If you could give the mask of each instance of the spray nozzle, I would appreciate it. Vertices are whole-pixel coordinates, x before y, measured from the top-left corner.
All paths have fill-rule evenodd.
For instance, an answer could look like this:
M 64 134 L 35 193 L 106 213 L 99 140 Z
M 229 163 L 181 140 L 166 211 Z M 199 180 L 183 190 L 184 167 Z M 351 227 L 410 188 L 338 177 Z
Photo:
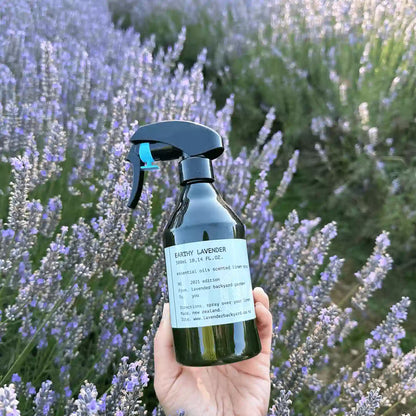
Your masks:
M 213 177 L 211 161 L 221 155 L 224 149 L 222 139 L 218 133 L 206 126 L 191 121 L 164 121 L 141 126 L 130 139 L 133 144 L 126 159 L 133 165 L 133 181 L 132 190 L 128 204 L 129 208 L 135 208 L 140 198 L 143 185 L 145 170 L 157 170 L 159 166 L 152 164 L 156 160 L 171 160 L 183 157 L 180 166 L 180 173 L 181 185 L 191 180 L 208 180 L 213 181 Z

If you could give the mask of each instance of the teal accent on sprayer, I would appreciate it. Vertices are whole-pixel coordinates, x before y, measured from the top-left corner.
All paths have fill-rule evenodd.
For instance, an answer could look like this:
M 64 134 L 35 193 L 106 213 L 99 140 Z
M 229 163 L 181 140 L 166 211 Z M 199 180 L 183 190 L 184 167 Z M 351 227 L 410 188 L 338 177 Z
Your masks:
M 139 156 L 141 160 L 146 164 L 141 167 L 141 169 L 146 170 L 156 170 L 160 168 L 158 166 L 153 164 L 154 160 L 150 150 L 150 144 L 148 143 L 141 143 L 139 147 Z

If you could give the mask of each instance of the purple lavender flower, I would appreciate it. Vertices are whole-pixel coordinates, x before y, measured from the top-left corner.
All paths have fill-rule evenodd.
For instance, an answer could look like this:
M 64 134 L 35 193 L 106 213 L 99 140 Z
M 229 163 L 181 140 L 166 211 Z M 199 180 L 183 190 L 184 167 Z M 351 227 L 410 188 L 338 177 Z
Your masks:
M 56 400 L 56 393 L 51 389 L 52 383 L 49 379 L 48 381 L 43 382 L 40 389 L 38 391 L 34 400 L 35 406 L 35 413 L 33 413 L 37 416 L 47 416 L 53 414 L 53 407 Z
M 384 232 L 377 237 L 372 256 L 368 260 L 365 266 L 358 272 L 355 275 L 361 284 L 357 292 L 353 297 L 351 301 L 353 305 L 363 310 L 369 297 L 375 290 L 380 289 L 383 281 L 387 273 L 391 268 L 392 264 L 392 260 L 390 256 L 387 252 L 387 248 L 390 244 L 390 241 L 388 237 L 388 233 Z
M 380 403 L 382 396 L 380 395 L 378 390 L 371 390 L 367 395 L 362 397 L 359 401 L 354 409 L 349 413 L 348 412 L 348 416 L 371 416 L 375 415 L 376 410 L 380 407 Z
M 0 387 L 0 414 L 5 415 L 16 416 L 20 416 L 20 412 L 17 407 L 19 402 L 16 397 L 15 388 L 13 383 L 8 386 Z

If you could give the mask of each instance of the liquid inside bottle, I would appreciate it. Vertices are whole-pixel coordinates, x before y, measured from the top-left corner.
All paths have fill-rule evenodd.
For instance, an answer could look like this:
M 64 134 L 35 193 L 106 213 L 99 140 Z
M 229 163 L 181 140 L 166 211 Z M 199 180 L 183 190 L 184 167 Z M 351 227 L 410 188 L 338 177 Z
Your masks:
M 261 344 L 257 330 L 248 264 L 244 225 L 219 194 L 211 182 L 196 181 L 185 184 L 182 188 L 179 202 L 164 232 L 163 239 L 168 277 L 168 283 L 172 325 L 176 358 L 179 363 L 191 366 L 205 366 L 231 363 L 255 357 L 261 350 Z

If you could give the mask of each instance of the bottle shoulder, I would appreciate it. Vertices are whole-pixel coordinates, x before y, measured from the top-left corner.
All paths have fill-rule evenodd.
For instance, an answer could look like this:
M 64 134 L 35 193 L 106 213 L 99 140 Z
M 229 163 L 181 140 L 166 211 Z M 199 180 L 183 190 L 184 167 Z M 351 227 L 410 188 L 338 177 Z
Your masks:
M 241 220 L 228 204 L 224 200 L 215 190 L 215 193 L 209 192 L 205 194 L 199 192 L 197 198 L 192 195 L 180 195 L 182 196 L 165 229 L 163 238 L 165 247 L 189 242 L 229 238 L 245 238 L 245 228 Z
M 238 225 L 242 225 L 242 221 L 227 203 L 218 195 L 218 198 L 194 199 L 189 199 L 180 201 L 172 215 L 168 226 L 180 227 L 178 226 L 190 226 L 198 224 L 219 224 L 232 223 Z

